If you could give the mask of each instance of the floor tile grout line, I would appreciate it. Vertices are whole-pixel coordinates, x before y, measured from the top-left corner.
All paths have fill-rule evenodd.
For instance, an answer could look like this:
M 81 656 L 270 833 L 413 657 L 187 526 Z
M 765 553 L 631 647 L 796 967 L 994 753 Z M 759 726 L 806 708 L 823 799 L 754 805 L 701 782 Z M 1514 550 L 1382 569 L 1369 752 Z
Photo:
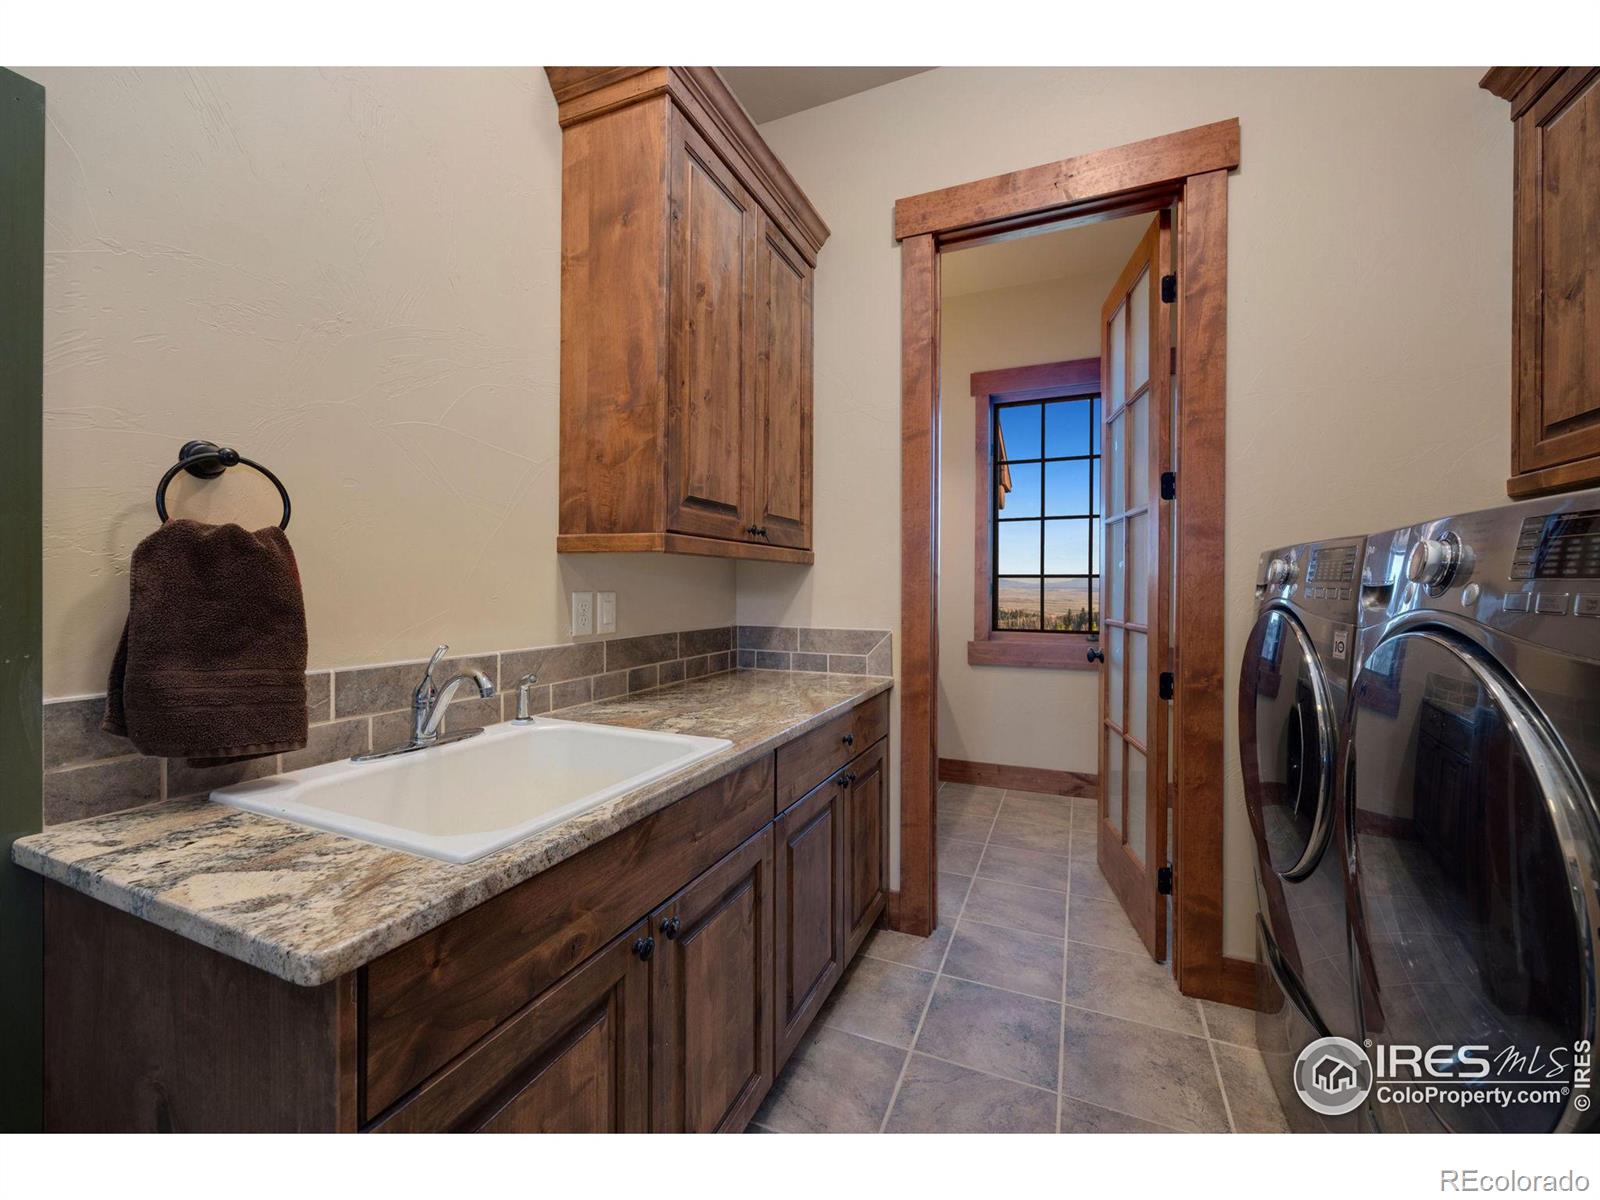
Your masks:
M 984 1069 L 928 1052 L 924 1050 L 916 1050 L 912 1052 L 917 1056 L 960 1068 L 966 1071 L 989 1078 L 1027 1088 L 1050 1095 L 1058 1095 L 1055 1090 L 1038 1084 L 998 1073 L 990 1069 Z
M 906 1049 L 902 1065 L 878 1129 L 879 1134 L 885 1133 L 903 1084 L 912 1054 L 915 1050 L 927 1014 L 931 1006 L 954 936 L 954 925 L 959 923 L 960 916 L 964 912 L 971 889 L 971 880 L 969 876 L 967 892 L 952 924 L 952 936 L 940 957 L 940 961 L 917 1021 L 912 1038 Z
M 1206 1132 L 1197 1128 L 1186 1129 L 1171 1125 L 1109 1106 L 1100 1101 L 1072 1094 L 1062 1088 L 1061 1101 L 1069 1099 L 1119 1115 L 1150 1124 L 1175 1133 L 1201 1133 Z
M 1060 1019 L 1058 1024 L 1057 1073 L 1055 1132 L 1061 1134 L 1063 1115 L 1063 1098 L 1065 1083 L 1065 1028 L 1068 962 L 1067 958 L 1070 948 L 1071 893 L 1070 887 L 1074 861 L 1071 855 L 1076 831 L 1069 826 L 1068 833 L 1068 864 L 1067 875 L 1068 889 L 1064 906 L 1062 930 L 1062 964 L 1060 994 Z
M 1201 1033 L 1187 1032 L 1120 1014 L 1089 1007 L 1085 1004 L 1063 1001 L 1063 1008 L 1071 1009 L 1132 1024 L 1144 1029 L 1157 1031 L 1208 1043 L 1211 1041 Z
M 971 984 L 1006 994 L 1022 998 L 1035 1000 L 1045 1003 L 1052 1003 L 1061 1004 L 1059 1000 L 1046 996 L 1042 996 L 1035 993 L 1025 992 L 946 971 L 940 971 L 939 978 Z
M 1202 1008 L 1199 1015 L 1205 1034 L 1205 1043 L 1212 1062 L 1230 1133 L 1238 1132 L 1233 1116 L 1230 1102 L 1220 1068 L 1220 1064 L 1214 1043 L 1209 1035 L 1209 1027 Z M 1195 1006 L 1200 1009 L 1198 1001 Z
M 899 1096 L 912 1054 L 915 1050 L 927 1014 L 929 1010 L 953 942 L 955 929 L 966 907 L 973 885 L 974 877 L 966 877 L 968 882 L 961 906 L 952 921 L 951 938 L 947 942 L 934 973 L 934 979 L 924 1003 L 889 1100 L 879 1126 L 879 1133 L 885 1133 Z M 1003 804 L 1003 796 L 991 821 L 989 832 L 991 835 Z M 986 850 L 988 842 L 988 834 L 983 842 Z M 937 925 L 937 910 L 934 915 Z

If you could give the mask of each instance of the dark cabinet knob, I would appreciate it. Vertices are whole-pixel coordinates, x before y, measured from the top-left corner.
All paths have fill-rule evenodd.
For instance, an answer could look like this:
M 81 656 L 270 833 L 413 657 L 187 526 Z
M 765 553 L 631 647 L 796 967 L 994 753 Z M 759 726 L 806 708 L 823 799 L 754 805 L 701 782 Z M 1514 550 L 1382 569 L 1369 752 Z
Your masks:
M 752 536 L 759 536 L 760 531 L 758 526 L 752 525 L 746 528 L 746 533 Z
M 1088 662 L 1104 662 L 1104 652 L 1098 648 L 1090 647 L 1086 653 Z
M 845 733 L 842 738 L 842 743 L 847 747 L 853 746 L 855 741 L 855 737 L 853 733 Z
M 674 940 L 678 937 L 681 927 L 680 918 L 675 915 L 664 919 L 661 923 L 660 929 L 663 936 L 669 940 Z
M 638 940 L 634 943 L 633 950 L 636 956 L 642 961 L 647 961 L 652 957 L 655 945 L 654 937 L 647 936 Z

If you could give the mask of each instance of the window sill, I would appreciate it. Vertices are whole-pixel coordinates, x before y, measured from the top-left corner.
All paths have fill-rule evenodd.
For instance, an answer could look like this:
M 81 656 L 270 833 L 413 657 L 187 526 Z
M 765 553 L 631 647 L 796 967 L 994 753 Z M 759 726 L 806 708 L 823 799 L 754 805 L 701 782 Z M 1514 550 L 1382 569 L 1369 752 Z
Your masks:
M 1087 649 L 1099 644 L 1084 634 L 1009 633 L 969 641 L 967 655 L 968 665 L 1019 667 L 1082 671 L 1098 671 L 1098 665 L 1087 660 Z

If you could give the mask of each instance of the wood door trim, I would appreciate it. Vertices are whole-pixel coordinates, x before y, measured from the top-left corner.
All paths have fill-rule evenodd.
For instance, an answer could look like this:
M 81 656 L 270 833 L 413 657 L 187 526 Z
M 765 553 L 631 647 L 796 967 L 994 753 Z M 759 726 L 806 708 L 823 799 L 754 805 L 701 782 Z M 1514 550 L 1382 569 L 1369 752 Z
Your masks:
M 901 650 L 900 713 L 901 830 L 899 884 L 894 909 L 894 928 L 919 936 L 931 935 L 937 910 L 936 850 L 938 618 L 939 327 L 940 296 L 938 252 L 933 234 L 925 233 L 901 241 L 902 293 Z
M 952 235 L 967 227 L 1101 202 L 1114 195 L 1178 184 L 1195 175 L 1238 167 L 1240 155 L 1239 121 L 1235 118 L 967 183 L 902 198 L 895 205 L 895 237 L 902 241 L 920 234 Z
M 931 835 L 936 813 L 937 564 L 938 334 L 938 245 L 982 225 L 1025 217 L 1063 221 L 1105 205 L 1111 196 L 1144 192 L 1151 213 L 1169 202 L 1159 189 L 1176 193 L 1179 263 L 1178 437 L 1184 475 L 1173 533 L 1177 551 L 1179 596 L 1173 615 L 1181 646 L 1175 657 L 1174 914 L 1172 953 L 1175 976 L 1183 993 L 1237 1003 L 1239 969 L 1222 952 L 1222 817 L 1224 766 L 1222 730 L 1224 596 L 1213 564 L 1223 561 L 1225 496 L 1227 172 L 1240 162 L 1239 122 L 1233 120 L 901 200 L 895 207 L 902 262 L 901 705 L 901 849 L 899 883 L 889 906 L 891 927 L 925 936 L 932 928 L 936 865 Z
M 1224 561 L 1228 175 L 1219 169 L 1187 180 L 1177 212 L 1179 234 L 1178 405 L 1176 438 L 1182 474 L 1173 538 L 1176 579 L 1173 724 L 1175 749 L 1173 847 L 1174 876 L 1172 956 L 1175 976 L 1184 994 L 1225 999 L 1222 908 L 1224 765 L 1223 729 L 1225 596 L 1220 575 L 1213 565 Z
M 947 758 L 940 758 L 939 763 L 939 777 L 942 782 L 952 782 L 1072 797 L 1091 798 L 1098 794 L 1099 778 L 1094 774 L 1056 769 L 1020 766 Z

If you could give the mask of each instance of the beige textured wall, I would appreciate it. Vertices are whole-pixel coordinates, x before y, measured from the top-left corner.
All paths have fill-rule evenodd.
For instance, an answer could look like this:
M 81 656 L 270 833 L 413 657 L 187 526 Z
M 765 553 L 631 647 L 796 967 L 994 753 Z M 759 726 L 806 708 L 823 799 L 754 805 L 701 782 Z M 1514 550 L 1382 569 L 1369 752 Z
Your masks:
M 811 620 L 898 628 L 899 259 L 892 233 L 892 204 L 902 196 L 1229 117 L 1241 119 L 1243 165 L 1230 182 L 1230 241 L 1226 562 L 1220 571 L 1227 607 L 1225 914 L 1228 953 L 1251 955 L 1251 854 L 1236 751 L 1234 679 L 1252 611 L 1257 552 L 1289 541 L 1371 530 L 1502 501 L 1509 453 L 1511 134 L 1503 103 L 1476 87 L 1481 69 L 1247 70 L 939 69 L 768 124 L 762 130 L 833 228 L 816 279 L 817 566 L 799 575 L 741 565 L 738 604 L 741 621 Z
M 290 533 L 305 580 L 313 666 L 333 666 L 417 657 L 445 640 L 464 653 L 565 640 L 565 592 L 578 586 L 618 591 L 620 633 L 642 633 L 731 622 L 734 568 L 712 560 L 630 556 L 556 558 L 560 135 L 542 69 L 501 70 L 349 69 L 108 70 L 28 69 L 47 89 L 49 124 L 46 232 L 44 690 L 47 698 L 100 691 L 127 604 L 127 556 L 154 524 L 153 485 L 189 436 L 225 441 L 277 470 L 296 502 Z M 221 481 L 171 489 L 173 513 L 258 524 L 277 519 L 271 488 L 237 470 Z
M 1116 279 L 1098 273 L 949 297 L 941 310 L 941 368 L 942 390 L 941 501 L 945 519 L 941 524 L 939 740 L 941 756 L 973 761 L 1094 773 L 1097 769 L 1098 672 L 968 665 L 967 645 L 972 636 L 974 601 L 975 416 L 969 376 L 976 372 L 1098 355 L 1100 304 Z M 962 253 L 984 254 L 983 247 Z

